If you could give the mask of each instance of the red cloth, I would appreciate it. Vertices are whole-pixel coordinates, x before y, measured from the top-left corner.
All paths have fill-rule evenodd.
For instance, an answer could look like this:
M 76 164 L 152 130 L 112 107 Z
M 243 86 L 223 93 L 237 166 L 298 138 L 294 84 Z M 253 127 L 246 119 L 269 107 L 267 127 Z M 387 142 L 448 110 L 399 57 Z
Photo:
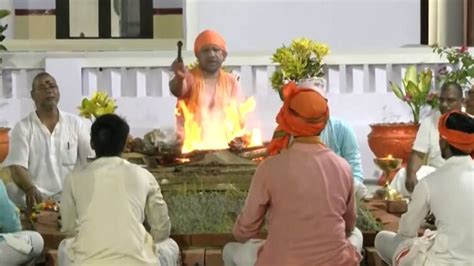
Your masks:
M 463 115 L 468 116 L 468 115 L 459 111 L 452 111 L 441 116 L 439 120 L 438 128 L 440 133 L 440 137 L 446 141 L 452 146 L 470 155 L 474 158 L 474 133 L 467 133 L 456 130 L 446 128 L 446 122 L 450 115 L 454 113 L 458 113 Z
M 326 99 L 319 93 L 312 89 L 306 88 L 298 88 L 295 83 L 291 82 L 283 86 L 284 103 L 277 116 L 276 121 L 278 125 L 274 133 L 273 138 L 268 147 L 269 154 L 272 155 L 278 154 L 281 150 L 288 147 L 290 136 L 300 137 L 303 136 L 312 136 L 319 135 L 324 128 L 329 117 L 329 110 Z
M 226 43 L 224 39 L 220 34 L 215 31 L 211 30 L 205 30 L 198 35 L 195 40 L 194 47 L 194 52 L 196 56 L 204 46 L 209 45 L 214 45 L 218 47 L 224 51 L 227 52 L 227 48 Z

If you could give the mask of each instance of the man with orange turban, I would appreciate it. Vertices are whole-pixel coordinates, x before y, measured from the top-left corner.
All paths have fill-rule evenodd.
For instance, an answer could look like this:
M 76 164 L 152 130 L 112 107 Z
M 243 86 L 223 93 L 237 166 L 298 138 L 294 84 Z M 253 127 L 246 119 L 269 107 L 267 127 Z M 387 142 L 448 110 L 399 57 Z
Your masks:
M 178 120 L 177 124 L 178 128 L 178 133 L 182 134 L 183 120 L 183 112 L 182 108 L 186 108 L 189 112 L 195 116 L 195 120 L 199 123 L 201 119 L 204 119 L 201 112 L 211 113 L 215 111 L 219 111 L 230 102 L 231 99 L 235 99 L 240 91 L 240 87 L 235 75 L 227 72 L 222 69 L 222 64 L 225 60 L 227 56 L 227 49 L 226 42 L 220 34 L 212 30 L 205 30 L 198 35 L 194 44 L 194 53 L 198 61 L 198 65 L 189 70 L 184 65 L 181 59 L 177 58 L 172 64 L 172 68 L 175 75 L 169 84 L 171 93 L 178 98 Z M 185 104 L 180 107 L 180 102 Z
M 223 258 L 226 265 L 359 265 L 360 255 L 348 236 L 353 233 L 356 218 L 354 190 L 354 182 L 349 164 L 323 144 L 318 136 L 324 128 L 329 116 L 329 109 L 325 98 L 318 92 L 310 88 L 298 87 L 292 82 L 283 87 L 285 101 L 277 117 L 278 126 L 268 150 L 273 155 L 260 164 L 253 177 L 245 205 L 233 228 L 233 234 L 238 243 L 229 243 L 224 247 Z M 268 220 L 268 240 L 255 239 L 263 225 L 266 216 Z M 362 237 L 360 230 L 357 237 Z
M 398 233 L 383 231 L 376 235 L 375 248 L 383 260 L 394 265 L 471 265 L 474 260 L 474 210 L 472 206 L 474 202 L 474 118 L 465 113 L 454 111 L 445 114 L 440 117 L 438 125 L 440 139 L 439 144 L 442 156 L 447 161 L 432 173 L 424 178 L 416 185 L 407 211 L 400 219 Z M 430 210 L 436 218 L 437 231 L 426 231 L 422 237 L 417 238 L 418 229 Z

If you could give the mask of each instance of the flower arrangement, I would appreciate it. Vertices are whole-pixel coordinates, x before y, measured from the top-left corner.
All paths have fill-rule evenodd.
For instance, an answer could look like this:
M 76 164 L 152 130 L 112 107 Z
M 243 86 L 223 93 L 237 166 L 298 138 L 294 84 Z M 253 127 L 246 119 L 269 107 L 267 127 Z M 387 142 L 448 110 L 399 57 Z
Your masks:
M 438 53 L 442 58 L 444 55 L 449 62 L 455 68 L 453 70 L 447 67 L 442 67 L 438 72 L 438 78 L 442 83 L 447 82 L 455 82 L 459 84 L 464 88 L 469 87 L 473 85 L 471 80 L 474 79 L 474 57 L 470 53 L 467 47 L 456 48 L 446 47 L 441 47 L 437 45 L 433 46 L 433 52 Z
M 82 100 L 81 104 L 78 108 L 80 112 L 80 116 L 90 119 L 98 117 L 105 114 L 114 113 L 117 107 L 116 101 L 108 96 L 105 92 L 94 92 L 91 99 L 85 98 Z
M 420 116 L 420 112 L 423 106 L 429 105 L 433 108 L 436 108 L 438 104 L 438 96 L 434 93 L 430 93 L 432 81 L 432 73 L 431 69 L 425 69 L 419 73 L 414 65 L 409 66 L 402 81 L 403 87 L 402 89 L 397 85 L 391 82 L 390 83 L 391 89 L 398 98 L 403 101 L 407 103 L 411 110 L 413 115 L 413 119 L 415 124 L 419 123 Z
M 282 86 L 287 82 L 292 81 L 297 82 L 302 79 L 324 76 L 324 68 L 325 64 L 322 63 L 323 58 L 329 54 L 329 47 L 325 44 L 316 42 L 306 38 L 300 38 L 292 41 L 291 45 L 278 48 L 272 57 L 272 62 L 279 64 L 279 68 L 272 74 L 271 79 L 272 87 L 280 93 Z

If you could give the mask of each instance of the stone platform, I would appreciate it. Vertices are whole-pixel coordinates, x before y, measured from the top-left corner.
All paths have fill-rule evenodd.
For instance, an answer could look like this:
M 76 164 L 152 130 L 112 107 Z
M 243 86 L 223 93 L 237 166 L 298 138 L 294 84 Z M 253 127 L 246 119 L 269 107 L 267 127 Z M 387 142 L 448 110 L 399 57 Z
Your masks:
M 179 244 L 182 254 L 182 259 L 183 265 L 215 266 L 219 266 L 223 265 L 221 250 L 226 243 L 233 241 L 232 234 L 216 234 L 210 233 L 208 234 L 183 234 L 170 236 Z M 64 237 L 59 231 L 58 222 L 58 212 L 43 211 L 38 216 L 38 222 L 36 225 L 36 230 L 41 233 L 45 241 L 45 252 L 47 255 L 47 265 L 56 265 L 57 251 L 59 244 Z M 383 225 L 384 230 L 396 231 L 398 227 L 399 215 L 391 214 L 386 212 L 386 205 L 384 201 L 373 200 L 364 204 L 376 218 L 380 220 Z M 363 232 L 364 237 L 365 259 L 361 265 L 375 266 L 382 265 L 382 262 L 375 252 L 373 244 L 376 232 Z M 264 238 L 266 236 L 263 232 L 259 237 Z

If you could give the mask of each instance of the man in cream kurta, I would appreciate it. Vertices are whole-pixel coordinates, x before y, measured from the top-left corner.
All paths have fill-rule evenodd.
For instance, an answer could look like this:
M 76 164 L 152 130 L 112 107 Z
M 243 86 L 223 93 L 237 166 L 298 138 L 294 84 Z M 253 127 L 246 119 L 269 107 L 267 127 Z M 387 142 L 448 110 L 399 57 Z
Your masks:
M 169 238 L 171 226 L 167 207 L 156 179 L 150 172 L 115 155 L 120 155 L 125 145 L 129 130 L 127 124 L 122 119 L 115 115 L 105 115 L 98 118 L 91 127 L 91 142 L 96 152 L 98 159 L 75 171 L 66 179 L 61 201 L 62 232 L 73 238 L 62 241 L 59 249 L 59 265 L 176 265 L 179 254 L 179 249 L 174 241 Z M 151 229 L 148 233 L 143 224 L 146 219 Z
M 474 210 L 472 206 L 474 202 L 474 162 L 471 156 L 474 155 L 474 119 L 465 114 L 459 113 L 444 114 L 440 120 L 441 152 L 447 160 L 445 164 L 419 182 L 416 186 L 407 212 L 401 218 L 398 233 L 383 231 L 376 235 L 375 248 L 383 260 L 394 265 L 471 265 L 474 261 Z M 426 231 L 423 237 L 417 238 L 418 229 L 429 211 L 433 213 L 436 218 L 437 232 Z

